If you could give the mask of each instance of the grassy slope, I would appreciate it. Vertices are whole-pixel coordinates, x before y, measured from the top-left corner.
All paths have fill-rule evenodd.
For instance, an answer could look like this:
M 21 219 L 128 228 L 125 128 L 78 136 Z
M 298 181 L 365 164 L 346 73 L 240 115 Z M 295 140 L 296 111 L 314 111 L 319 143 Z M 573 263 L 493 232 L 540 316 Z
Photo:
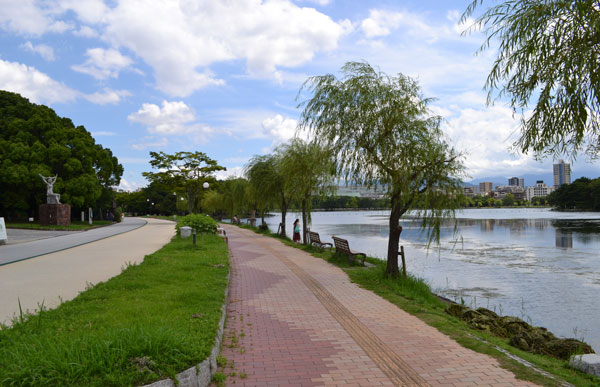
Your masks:
M 371 268 L 365 268 L 348 265 L 345 257 L 339 258 L 327 250 L 320 250 L 314 247 L 296 244 L 288 239 L 282 239 L 272 234 L 266 234 L 280 239 L 286 244 L 293 247 L 300 248 L 341 268 L 348 274 L 351 281 L 377 294 L 446 334 L 463 346 L 479 352 L 495 357 L 503 367 L 513 372 L 519 378 L 531 381 L 545 386 L 559 386 L 559 382 L 543 376 L 509 358 L 494 348 L 493 345 L 504 349 L 528 361 L 537 367 L 557 376 L 562 379 L 577 386 L 600 386 L 600 379 L 574 370 L 568 367 L 568 362 L 525 352 L 513 347 L 508 344 L 508 340 L 497 338 L 486 333 L 470 328 L 466 323 L 445 313 L 446 304 L 433 294 L 425 281 L 410 276 L 406 281 L 401 278 L 386 278 L 385 273 L 385 262 L 374 258 L 366 259 L 375 266 Z M 488 341 L 491 345 L 484 343 L 474 337 Z M 254 229 L 248 226 L 240 226 L 244 228 Z
M 209 354 L 214 342 L 223 304 L 229 266 L 227 248 L 223 240 L 218 235 L 199 235 L 197 248 L 188 240 L 175 239 L 157 252 L 146 257 L 140 265 L 127 267 L 120 275 L 83 292 L 74 300 L 64 303 L 56 309 L 28 317 L 11 328 L 0 331 L 0 385 L 60 385 L 117 386 L 143 384 L 174 375 L 204 360 Z

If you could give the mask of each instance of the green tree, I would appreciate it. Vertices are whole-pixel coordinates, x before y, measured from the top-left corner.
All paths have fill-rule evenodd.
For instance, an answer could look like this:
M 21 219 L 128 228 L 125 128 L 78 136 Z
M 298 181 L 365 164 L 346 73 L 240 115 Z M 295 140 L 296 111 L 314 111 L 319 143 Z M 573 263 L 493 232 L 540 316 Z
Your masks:
M 290 191 L 290 184 L 286 183 L 288 177 L 283 172 L 281 166 L 281 153 L 277 148 L 275 154 L 260 156 L 254 156 L 245 167 L 246 173 L 250 183 L 254 188 L 258 195 L 262 196 L 266 200 L 277 204 L 282 215 L 281 226 L 282 224 L 280 235 L 285 237 L 286 233 L 286 217 L 289 206 L 293 196 L 293 191 Z
M 225 201 L 224 195 L 214 190 L 211 190 L 205 194 L 203 198 L 201 203 L 202 207 L 207 214 L 214 215 L 222 210 L 224 212 L 226 209 L 224 199 Z
M 254 204 L 258 210 L 261 217 L 261 224 L 266 225 L 264 218 L 266 211 L 278 200 L 280 191 L 283 187 L 283 175 L 277 171 L 277 161 L 275 157 L 271 155 L 264 155 L 260 156 L 256 155 L 245 165 L 245 175 L 248 179 Z
M 295 199 L 299 201 L 301 205 L 303 232 L 303 243 L 307 244 L 307 226 L 310 221 L 310 213 L 312 205 L 312 199 L 313 195 L 321 196 L 333 192 L 334 187 L 335 167 L 331 151 L 315 142 L 307 142 L 298 138 L 294 138 L 290 142 L 279 147 L 277 151 L 281 156 L 280 161 L 283 174 L 286 176 L 285 182 L 288 186 L 287 191 L 292 193 Z
M 423 230 L 427 231 L 430 241 L 439 241 L 440 227 L 445 218 L 454 217 L 454 210 L 459 203 L 457 199 L 463 195 L 460 178 L 464 169 L 460 156 L 444 139 L 440 126 L 441 118 L 430 114 L 427 107 L 430 100 L 422 97 L 418 83 L 400 73 L 396 78 L 376 71 L 368 64 L 363 62 L 348 62 L 342 68 L 343 78 L 338 79 L 333 75 L 311 77 L 301 89 L 311 93 L 313 97 L 301 104 L 303 108 L 298 128 L 310 131 L 336 154 L 341 175 L 348 181 L 369 186 L 380 184 L 388 188 L 391 205 L 386 273 L 395 276 L 399 273 L 398 262 L 399 240 L 402 230 L 399 222 L 402 216 L 410 211 L 421 223 Z
M 247 194 L 249 182 L 244 178 L 231 177 L 221 183 L 221 187 L 223 198 L 223 205 L 226 212 L 231 219 L 235 215 L 242 216 L 246 214 L 250 206 Z
M 502 200 L 502 205 L 505 206 L 513 206 L 515 203 L 515 199 L 513 194 L 508 192 Z
M 33 104 L 17 94 L 0 90 L 0 213 L 9 218 L 14 217 L 37 216 L 39 204 L 45 203 L 46 187 L 39 175 L 49 176 L 58 175 L 53 191 L 61 194 L 61 202 L 66 203 L 77 209 L 92 207 L 97 209 L 112 207 L 112 187 L 119 184 L 123 169 L 111 151 L 96 143 L 90 133 L 82 126 L 75 126 L 70 119 L 60 117 L 51 109 L 46 106 Z
M 521 120 L 521 136 L 516 145 L 524 152 L 533 151 L 537 154 L 552 154 L 571 153 L 575 155 L 578 150 L 586 149 L 590 155 L 597 157 L 600 150 L 600 78 L 597 73 L 600 66 L 600 5 L 597 0 L 507 0 L 488 8 L 478 16 L 469 31 L 483 29 L 487 38 L 480 50 L 487 49 L 496 38 L 499 42 L 499 51 L 486 82 L 486 87 L 489 91 L 488 104 L 493 99 L 492 92 L 498 89 L 498 97 L 507 96 L 514 110 L 528 109 L 530 104 L 535 104 L 531 115 Z M 469 20 L 485 0 L 473 0 L 462 16 L 463 21 Z
M 151 183 L 157 183 L 166 187 L 173 192 L 181 192 L 185 193 L 189 208 L 189 213 L 194 213 L 199 212 L 202 197 L 204 193 L 203 183 L 209 183 L 210 184 L 215 182 L 214 172 L 226 169 L 202 152 L 178 152 L 174 154 L 168 154 L 162 152 L 150 152 L 151 159 L 150 163 L 153 169 L 157 169 L 159 172 L 144 172 L 143 176 L 147 178 Z

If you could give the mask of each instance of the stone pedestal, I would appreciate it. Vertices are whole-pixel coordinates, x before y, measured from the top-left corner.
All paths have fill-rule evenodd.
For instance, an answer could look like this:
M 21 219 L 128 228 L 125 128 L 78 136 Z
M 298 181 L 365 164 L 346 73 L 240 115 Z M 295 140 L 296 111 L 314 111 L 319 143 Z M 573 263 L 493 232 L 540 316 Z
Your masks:
M 66 204 L 41 204 L 39 208 L 40 218 L 40 224 L 44 226 L 45 225 L 71 225 L 71 209 L 70 205 Z

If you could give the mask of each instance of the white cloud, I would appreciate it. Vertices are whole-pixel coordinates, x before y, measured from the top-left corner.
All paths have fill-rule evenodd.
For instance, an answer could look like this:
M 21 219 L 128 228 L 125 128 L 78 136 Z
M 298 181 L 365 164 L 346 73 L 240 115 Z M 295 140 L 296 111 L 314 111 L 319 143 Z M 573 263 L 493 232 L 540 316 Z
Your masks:
M 34 45 L 29 41 L 19 46 L 23 49 L 23 50 L 34 53 L 38 54 L 47 61 L 54 61 L 55 59 L 54 51 L 52 47 L 44 44 Z
M 215 172 L 215 175 L 218 180 L 225 180 L 229 178 L 243 177 L 244 175 L 244 167 L 240 166 L 236 166 L 234 167 L 228 167 L 226 171 L 219 171 Z
M 36 103 L 48 103 L 72 101 L 78 97 L 79 93 L 65 85 L 50 78 L 47 74 L 43 73 L 32 67 L 15 62 L 10 62 L 0 59 L 0 89 L 18 93 Z
M 322 6 L 326 6 L 330 4 L 331 2 L 331 0 L 302 0 L 299 2 L 306 2 L 316 4 Z
M 209 66 L 218 62 L 240 59 L 245 60 L 249 74 L 260 77 L 274 76 L 281 67 L 294 67 L 305 63 L 313 58 L 315 52 L 335 49 L 339 38 L 344 32 L 344 27 L 312 8 L 301 8 L 288 1 L 245 1 L 186 3 L 182 4 L 157 0 L 144 2 L 142 6 L 135 0 L 121 2 L 107 14 L 104 38 L 116 47 L 125 47 L 134 52 L 154 69 L 158 88 L 172 96 L 186 96 L 203 87 L 224 84 L 210 71 Z
M 453 106 L 448 109 L 455 114 L 448 119 L 445 131 L 459 151 L 465 152 L 466 156 L 465 162 L 469 174 L 475 177 L 506 175 L 518 173 L 522 174 L 537 171 L 539 164 L 530 156 L 517 153 L 512 154 L 507 151 L 518 138 L 519 134 L 519 117 L 513 117 L 512 109 L 501 106 L 493 106 L 481 109 L 463 108 Z
M 296 131 L 297 121 L 293 119 L 289 118 L 284 118 L 282 115 L 278 114 L 277 115 L 264 119 L 262 123 L 263 133 L 269 137 L 273 138 L 275 144 L 282 143 L 287 141 L 293 137 Z
M 370 10 L 369 18 L 362 20 L 361 27 L 365 35 L 369 38 L 385 36 L 390 34 L 392 29 L 397 29 L 401 24 L 405 17 L 401 12 L 389 12 L 381 10 Z
M 97 79 L 117 78 L 119 73 L 123 68 L 127 68 L 132 62 L 130 58 L 121 54 L 118 50 L 112 49 L 95 48 L 86 50 L 86 55 L 88 58 L 82 65 L 73 65 L 72 69 L 76 71 L 90 75 Z
M 123 0 L 110 7 L 100 0 L 65 0 L 39 3 L 32 0 L 4 1 L 3 11 L 0 17 L 0 26 L 13 31 L 39 35 L 49 31 L 74 30 L 74 34 L 81 36 L 94 36 L 95 31 L 91 27 L 97 28 L 103 40 L 109 43 L 113 49 L 88 53 L 89 59 L 83 64 L 72 68 L 101 79 L 117 76 L 120 69 L 129 65 L 130 59 L 119 54 L 118 49 L 127 48 L 153 68 L 157 88 L 172 96 L 187 96 L 201 88 L 213 85 L 221 85 L 225 82 L 211 72 L 210 66 L 222 61 L 242 60 L 246 62 L 248 73 L 255 77 L 281 77 L 282 68 L 297 67 L 313 59 L 316 52 L 336 50 L 339 38 L 351 29 L 350 22 L 346 20 L 336 23 L 328 16 L 310 7 L 300 7 L 289 0 L 266 1 L 246 0 L 192 2 L 188 1 L 138 0 Z M 58 19 L 71 10 L 82 25 L 78 29 Z M 312 0 L 325 5 L 329 0 Z
M 48 32 L 55 32 L 60 33 L 72 28 L 70 24 L 60 20 L 54 20 L 52 9 L 40 6 L 35 0 L 21 0 L 17 1 L 11 0 L 0 0 L 0 28 L 9 31 L 25 35 L 32 35 L 39 36 Z
M 101 105 L 110 104 L 117 104 L 125 97 L 131 96 L 130 92 L 126 90 L 114 90 L 105 88 L 102 92 L 98 92 L 90 94 L 84 96 L 87 100 L 93 103 Z
M 119 189 L 131 192 L 136 190 L 146 185 L 145 183 L 143 184 L 140 183 L 135 181 L 131 181 L 124 178 L 121 178 L 118 188 Z
M 449 39 L 456 40 L 460 38 L 460 34 L 457 30 L 457 24 L 458 20 L 450 20 L 451 24 L 438 23 L 434 24 L 429 20 L 418 14 L 407 12 L 397 12 L 385 10 L 373 9 L 369 11 L 369 17 L 365 19 L 361 22 L 361 28 L 366 37 L 370 39 L 381 38 L 389 35 L 396 30 L 400 30 L 403 36 L 409 36 L 413 39 L 416 39 L 421 44 L 434 42 L 440 39 Z M 446 18 L 451 18 L 455 16 L 451 11 Z
M 80 30 L 73 31 L 73 34 L 77 36 L 89 38 L 95 38 L 99 36 L 98 32 L 90 27 L 88 26 L 82 26 L 78 29 Z
M 77 15 L 79 20 L 87 24 L 92 24 L 104 22 L 107 13 L 109 9 L 103 0 L 59 0 L 57 3 L 57 8 L 53 12 L 66 12 L 70 10 L 74 11 Z
M 157 139 L 153 137 L 144 137 L 141 141 L 131 145 L 131 148 L 135 150 L 144 150 L 150 148 L 157 150 L 161 148 L 165 148 L 169 143 L 168 139 L 164 137 Z
M 141 108 L 135 113 L 130 114 L 128 117 L 129 121 L 141 123 L 147 127 L 149 133 L 165 135 L 187 135 L 194 134 L 194 142 L 202 142 L 206 141 L 206 136 L 213 131 L 210 127 L 194 122 L 196 119 L 194 112 L 182 101 L 163 101 L 161 106 L 149 103 L 143 104 Z

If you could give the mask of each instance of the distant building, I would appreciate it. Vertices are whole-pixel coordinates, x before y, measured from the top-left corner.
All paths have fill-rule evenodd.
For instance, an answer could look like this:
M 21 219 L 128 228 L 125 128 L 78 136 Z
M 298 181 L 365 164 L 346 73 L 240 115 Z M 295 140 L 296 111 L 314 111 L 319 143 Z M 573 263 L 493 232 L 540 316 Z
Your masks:
M 517 185 L 510 185 L 506 186 L 498 186 L 494 191 L 494 197 L 499 199 L 503 199 L 508 193 L 512 194 L 515 200 L 521 200 L 525 199 L 525 190 L 521 187 Z
M 554 187 L 548 186 L 542 181 L 544 180 L 538 180 L 535 187 L 527 187 L 526 190 L 526 199 L 530 202 L 532 198 L 537 197 L 543 197 L 547 196 L 552 192 L 554 191 Z
M 377 199 L 385 197 L 386 193 L 384 190 L 384 187 L 379 186 L 375 186 L 368 188 L 364 186 L 358 185 L 342 185 L 336 187 L 336 195 L 339 196 L 362 197 L 365 197 Z
M 554 184 L 554 188 L 556 189 L 560 186 L 564 184 L 571 184 L 570 172 L 571 173 L 570 163 L 565 163 L 561 158 L 557 164 L 553 164 Z
M 513 177 L 509 179 L 508 180 L 508 185 L 511 186 L 518 186 L 522 188 L 524 188 L 524 180 L 523 178 Z
M 493 183 L 491 182 L 483 182 L 479 183 L 479 193 L 483 195 L 488 194 L 493 191 Z
M 463 187 L 463 191 L 465 196 L 471 198 L 477 194 L 477 188 L 473 186 L 468 186 L 470 187 Z

